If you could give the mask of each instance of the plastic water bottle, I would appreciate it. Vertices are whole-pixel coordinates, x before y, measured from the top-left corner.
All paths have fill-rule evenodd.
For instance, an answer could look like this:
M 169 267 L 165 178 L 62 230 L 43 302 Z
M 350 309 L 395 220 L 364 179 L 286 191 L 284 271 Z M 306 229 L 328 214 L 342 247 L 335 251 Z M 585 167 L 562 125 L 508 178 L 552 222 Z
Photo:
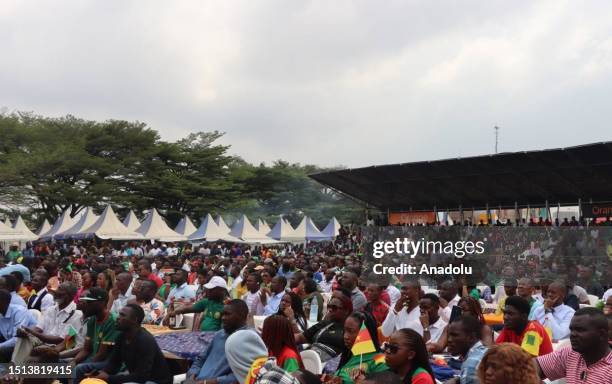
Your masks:
M 318 301 L 316 297 L 313 297 L 311 301 L 309 317 L 309 322 L 316 323 L 318 320 Z

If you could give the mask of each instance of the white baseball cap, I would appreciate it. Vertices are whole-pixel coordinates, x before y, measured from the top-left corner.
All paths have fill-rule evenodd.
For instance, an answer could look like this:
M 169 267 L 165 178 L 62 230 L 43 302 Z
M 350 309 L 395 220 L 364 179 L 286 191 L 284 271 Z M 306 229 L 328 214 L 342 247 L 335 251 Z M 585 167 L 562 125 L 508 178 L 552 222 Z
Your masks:
M 222 277 L 218 276 L 213 276 L 208 283 L 204 285 L 204 288 L 209 289 L 218 288 L 216 287 L 221 287 L 227 290 L 227 284 L 225 280 Z

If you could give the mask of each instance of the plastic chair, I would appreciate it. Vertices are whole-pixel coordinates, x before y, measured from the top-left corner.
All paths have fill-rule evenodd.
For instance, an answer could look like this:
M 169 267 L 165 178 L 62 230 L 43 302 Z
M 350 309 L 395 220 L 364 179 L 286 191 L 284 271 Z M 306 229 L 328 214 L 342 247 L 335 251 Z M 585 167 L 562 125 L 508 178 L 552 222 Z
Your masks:
M 195 315 L 192 313 L 187 313 L 189 314 L 184 314 L 183 317 L 182 325 L 188 329 L 189 330 L 190 330 L 194 327 L 193 326 Z
M 323 367 L 320 357 L 315 351 L 309 350 L 303 350 L 300 354 L 305 369 L 313 373 L 318 375 L 322 373 Z

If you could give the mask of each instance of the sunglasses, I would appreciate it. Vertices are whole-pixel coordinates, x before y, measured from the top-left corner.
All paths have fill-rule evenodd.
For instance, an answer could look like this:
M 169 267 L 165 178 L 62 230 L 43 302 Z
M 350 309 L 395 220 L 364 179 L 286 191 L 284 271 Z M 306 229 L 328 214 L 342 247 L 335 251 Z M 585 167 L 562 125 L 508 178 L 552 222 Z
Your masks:
M 398 345 L 385 342 L 382 347 L 383 352 L 391 354 L 394 354 L 398 352 L 401 347 Z

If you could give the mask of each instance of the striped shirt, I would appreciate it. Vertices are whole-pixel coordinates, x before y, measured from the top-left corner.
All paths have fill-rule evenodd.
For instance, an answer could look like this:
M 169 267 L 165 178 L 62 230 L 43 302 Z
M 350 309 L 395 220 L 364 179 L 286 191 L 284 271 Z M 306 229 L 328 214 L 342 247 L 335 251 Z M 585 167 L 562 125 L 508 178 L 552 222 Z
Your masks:
M 564 378 L 566 378 L 568 384 L 597 384 L 612 383 L 612 352 L 610 352 L 602 359 L 588 367 L 585 362 L 580 353 L 572 350 L 571 345 L 550 354 L 536 358 L 546 378 L 552 381 Z

